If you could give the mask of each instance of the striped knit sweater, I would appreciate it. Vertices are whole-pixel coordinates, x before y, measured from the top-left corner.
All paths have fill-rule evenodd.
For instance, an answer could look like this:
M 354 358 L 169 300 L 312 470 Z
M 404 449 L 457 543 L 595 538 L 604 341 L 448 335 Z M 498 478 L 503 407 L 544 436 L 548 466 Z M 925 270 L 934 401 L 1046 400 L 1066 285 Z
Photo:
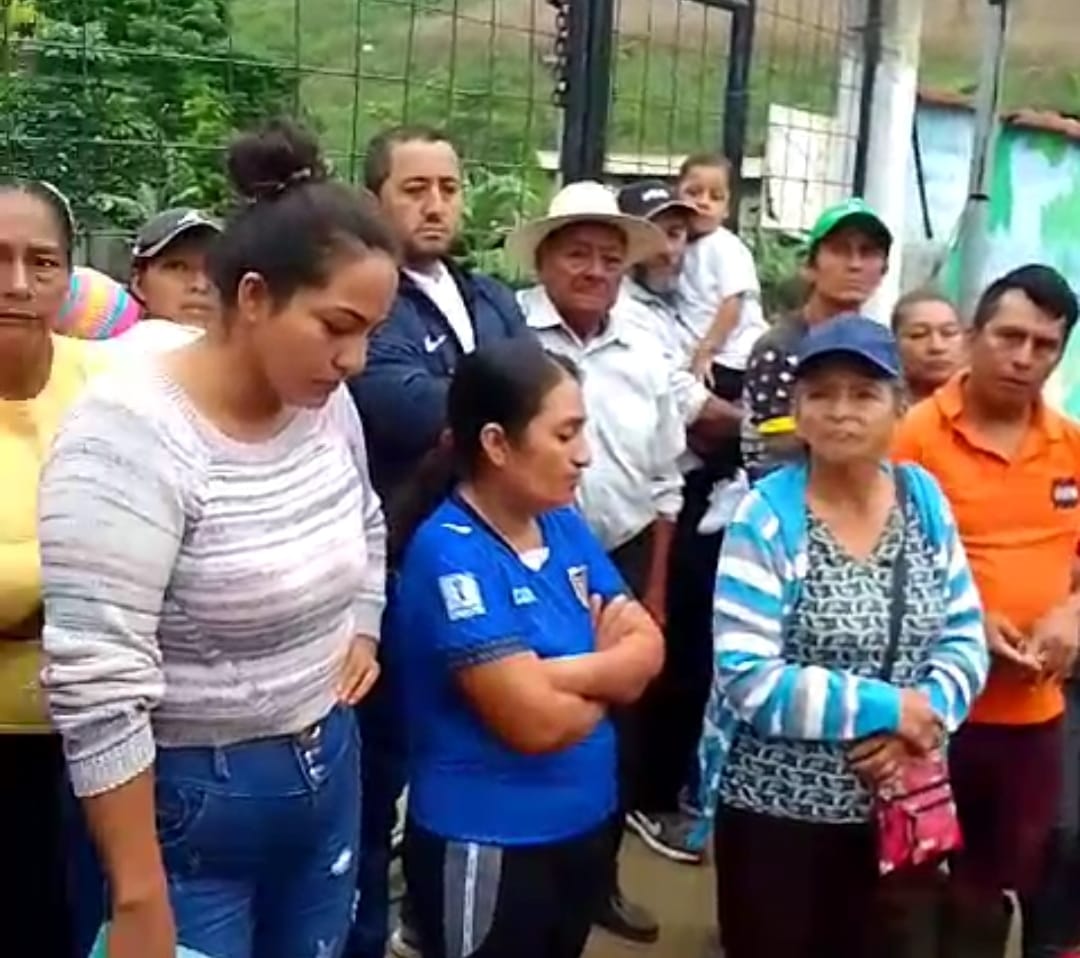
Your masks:
M 896 733 L 900 718 L 901 688 L 881 680 L 792 661 L 785 656 L 786 631 L 806 574 L 806 466 L 793 464 L 761 480 L 741 503 L 727 531 L 719 563 L 714 606 L 714 679 L 701 748 L 701 810 L 711 816 L 715 809 L 728 750 L 739 723 L 748 723 L 763 737 L 825 742 L 852 742 L 877 733 Z M 937 570 L 947 602 L 944 628 L 918 672 L 915 687 L 925 692 L 949 733 L 961 726 L 986 681 L 988 662 L 980 599 L 948 504 L 935 480 L 922 468 L 903 465 L 910 503 L 937 555 Z
M 357 634 L 377 636 L 384 602 L 385 530 L 380 504 L 370 484 L 361 424 L 344 387 L 320 410 L 298 410 L 276 437 L 262 443 L 243 443 L 227 438 L 196 412 L 181 389 L 153 368 L 133 375 L 104 377 L 93 385 L 60 432 L 43 475 L 40 497 L 40 537 L 44 585 L 46 665 L 43 678 L 54 722 L 62 734 L 75 792 L 86 797 L 120 786 L 151 765 L 156 746 L 221 745 L 299 731 L 323 717 L 334 706 L 336 682 L 350 641 Z

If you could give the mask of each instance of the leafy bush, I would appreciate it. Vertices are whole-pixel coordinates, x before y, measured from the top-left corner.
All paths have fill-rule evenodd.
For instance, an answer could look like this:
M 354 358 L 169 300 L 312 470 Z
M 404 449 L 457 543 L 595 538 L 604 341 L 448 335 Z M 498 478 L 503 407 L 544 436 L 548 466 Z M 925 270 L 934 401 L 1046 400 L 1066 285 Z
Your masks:
M 758 230 L 756 234 L 749 236 L 748 240 L 753 252 L 758 271 L 764 309 L 767 316 L 772 317 L 794 310 L 803 304 L 806 294 L 805 284 L 802 275 L 805 245 L 801 240 L 793 239 L 779 232 Z
M 111 0 L 107 3 L 84 4 L 63 0 L 20 0 L 19 28 L 2 40 L 6 77 L 0 92 L 0 116 L 5 127 L 0 138 L 7 145 L 6 169 L 51 180 L 69 195 L 81 220 L 91 228 L 111 227 L 130 231 L 148 214 L 180 201 L 218 210 L 228 198 L 221 151 L 235 131 L 295 103 L 295 80 L 282 70 L 249 57 L 238 61 L 231 53 L 226 0 Z
M 517 271 L 505 258 L 503 244 L 507 235 L 519 224 L 542 214 L 546 206 L 550 184 L 542 172 L 537 170 L 520 173 L 505 173 L 478 166 L 468 173 L 465 197 L 466 205 L 461 236 L 461 256 L 468 267 L 500 278 L 513 285 L 518 281 Z

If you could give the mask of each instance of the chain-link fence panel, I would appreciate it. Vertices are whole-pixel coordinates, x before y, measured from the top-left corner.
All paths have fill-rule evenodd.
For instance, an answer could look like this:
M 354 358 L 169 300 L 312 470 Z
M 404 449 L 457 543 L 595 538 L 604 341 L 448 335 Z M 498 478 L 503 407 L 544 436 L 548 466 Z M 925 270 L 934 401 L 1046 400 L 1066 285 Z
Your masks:
M 797 231 L 826 199 L 850 190 L 859 122 L 858 26 L 847 19 L 848 0 L 220 0 L 0 0 L 3 19 L 0 37 L 0 154 L 5 171 L 51 180 L 71 197 L 96 261 L 118 259 L 110 243 L 162 208 L 185 203 L 221 212 L 229 201 L 222 165 L 223 148 L 235 131 L 277 112 L 296 114 L 317 130 L 339 176 L 357 181 L 369 137 L 389 124 L 424 123 L 446 129 L 461 147 L 469 175 L 465 245 L 482 266 L 516 219 L 542 210 L 565 159 L 562 134 L 573 77 L 585 84 L 584 99 L 602 90 L 604 128 L 577 130 L 579 139 L 606 147 L 595 155 L 609 181 L 672 173 L 688 152 L 721 146 L 734 153 L 742 185 L 743 225 Z M 570 33 L 606 8 L 610 36 L 588 48 L 606 57 L 575 74 Z

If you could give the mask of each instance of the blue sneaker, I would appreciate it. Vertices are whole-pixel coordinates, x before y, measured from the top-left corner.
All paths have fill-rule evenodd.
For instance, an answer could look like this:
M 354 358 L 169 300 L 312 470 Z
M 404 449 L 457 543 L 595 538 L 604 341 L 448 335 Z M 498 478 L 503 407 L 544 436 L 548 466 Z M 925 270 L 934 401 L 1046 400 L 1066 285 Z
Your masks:
M 708 830 L 703 819 L 680 812 L 654 814 L 635 811 L 627 815 L 627 825 L 650 850 L 674 862 L 699 865 L 703 862 Z

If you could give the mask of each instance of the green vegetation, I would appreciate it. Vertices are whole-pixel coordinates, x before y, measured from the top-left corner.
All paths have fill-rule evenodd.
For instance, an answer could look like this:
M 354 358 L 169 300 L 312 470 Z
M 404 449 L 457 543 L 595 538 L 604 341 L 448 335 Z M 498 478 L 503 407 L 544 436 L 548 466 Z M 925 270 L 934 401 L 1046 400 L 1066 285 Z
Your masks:
M 1058 112 L 1069 115 L 1080 113 L 1080 71 L 1070 63 L 1049 61 L 1031 62 L 1012 55 L 1008 62 L 1003 95 L 1003 108 L 1006 112 L 1029 108 Z M 923 50 L 920 75 L 922 87 L 970 96 L 975 94 L 977 82 L 978 64 L 974 58 L 959 56 L 954 52 L 931 48 Z
M 86 225 L 131 228 L 154 206 L 159 208 L 183 201 L 218 208 L 226 198 L 226 184 L 220 160 L 222 142 L 268 109 L 278 110 L 295 101 L 288 76 L 252 58 L 242 62 L 231 60 L 227 0 L 114 0 L 97 4 L 73 4 L 68 0 L 22 0 L 17 8 L 8 8 L 0 51 L 6 77 L 0 91 L 0 143 L 4 148 L 4 170 L 50 179 L 69 195 Z

